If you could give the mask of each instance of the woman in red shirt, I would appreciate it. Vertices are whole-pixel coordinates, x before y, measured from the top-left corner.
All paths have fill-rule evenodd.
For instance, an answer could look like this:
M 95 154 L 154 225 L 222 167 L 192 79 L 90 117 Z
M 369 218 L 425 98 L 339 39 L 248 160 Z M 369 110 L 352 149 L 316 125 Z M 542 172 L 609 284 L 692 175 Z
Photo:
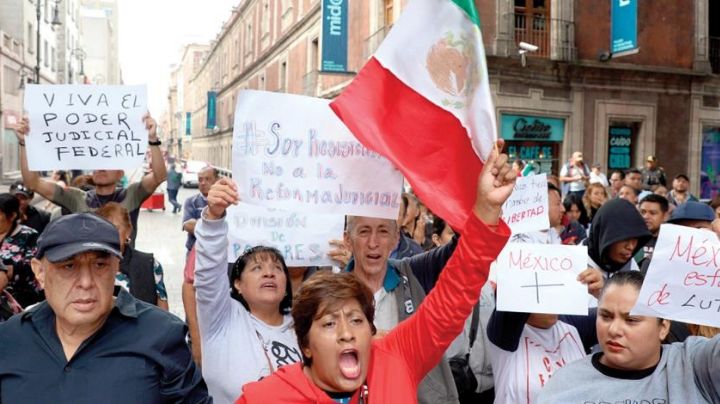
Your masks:
M 246 384 L 237 403 L 366 403 L 370 400 L 375 403 L 416 403 L 418 385 L 428 371 L 438 363 L 448 346 L 462 330 L 489 272 L 489 268 L 509 238 L 510 230 L 500 219 L 502 205 L 512 192 L 516 174 L 507 163 L 507 156 L 493 152 L 480 175 L 475 204 L 464 228 L 456 250 L 440 276 L 439 281 L 413 316 L 404 321 L 382 338 L 375 338 L 373 293 L 351 273 L 333 274 L 316 274 L 303 285 L 294 300 L 292 312 L 295 328 L 304 362 L 283 367 L 262 381 Z

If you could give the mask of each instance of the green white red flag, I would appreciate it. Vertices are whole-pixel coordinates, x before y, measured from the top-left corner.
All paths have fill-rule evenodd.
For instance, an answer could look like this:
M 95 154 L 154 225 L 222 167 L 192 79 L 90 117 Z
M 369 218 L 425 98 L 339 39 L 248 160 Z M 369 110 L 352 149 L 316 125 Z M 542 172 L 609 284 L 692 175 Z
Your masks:
M 496 119 L 490 91 L 479 17 L 473 0 L 412 0 L 379 48 L 346 90 L 330 106 L 361 143 L 391 160 L 403 173 L 415 191 L 434 213 L 443 218 L 457 230 L 462 229 L 474 203 L 478 176 L 484 161 L 492 150 L 496 136 Z

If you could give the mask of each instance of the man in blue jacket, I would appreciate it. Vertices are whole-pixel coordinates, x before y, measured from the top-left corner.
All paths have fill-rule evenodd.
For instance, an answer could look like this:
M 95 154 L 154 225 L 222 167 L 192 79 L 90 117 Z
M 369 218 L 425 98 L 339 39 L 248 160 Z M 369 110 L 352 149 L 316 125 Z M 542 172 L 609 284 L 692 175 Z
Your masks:
M 177 317 L 134 298 L 123 290 L 117 298 L 113 297 L 115 277 L 121 256 L 118 231 L 111 223 L 91 212 L 65 216 L 49 224 L 38 242 L 38 249 L 32 265 L 36 278 L 45 291 L 46 301 L 0 325 L 0 403 L 190 403 L 211 403 L 206 386 L 185 342 L 186 327 Z

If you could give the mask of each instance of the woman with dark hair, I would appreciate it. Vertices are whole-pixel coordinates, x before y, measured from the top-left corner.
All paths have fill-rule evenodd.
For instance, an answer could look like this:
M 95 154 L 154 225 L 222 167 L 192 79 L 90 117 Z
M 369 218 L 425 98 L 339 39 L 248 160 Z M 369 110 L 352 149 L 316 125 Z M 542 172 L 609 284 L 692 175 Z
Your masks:
M 455 251 L 440 275 L 437 283 L 414 313 L 383 337 L 375 338 L 373 292 L 352 273 L 318 273 L 303 285 L 294 301 L 292 313 L 304 363 L 285 367 L 259 382 L 246 385 L 237 403 L 367 403 L 417 403 L 417 388 L 424 377 L 441 359 L 450 343 L 459 335 L 479 296 L 479 291 L 487 279 L 490 266 L 509 238 L 510 230 L 500 219 L 503 204 L 512 191 L 516 175 L 507 162 L 507 156 L 493 151 L 478 179 L 476 198 Z M 216 202 L 209 199 L 209 207 Z
M 228 191 L 236 189 L 234 183 L 226 178 L 221 178 L 211 188 L 208 194 L 209 207 L 204 210 L 195 228 L 196 244 L 195 286 L 198 322 L 200 333 L 203 376 L 216 403 L 232 403 L 240 393 L 244 384 L 267 377 L 279 368 L 302 360 L 294 331 L 292 318 L 289 313 L 293 294 L 291 288 L 289 271 L 280 252 L 272 247 L 259 246 L 249 249 L 238 258 L 230 270 L 228 283 L 227 240 L 228 224 L 225 219 L 225 210 L 229 203 L 222 205 L 214 201 L 229 199 Z
M 0 290 L 5 290 L 23 307 L 27 307 L 44 299 L 44 295 L 37 282 L 31 268 L 30 263 L 35 254 L 38 234 L 35 230 L 23 225 L 19 224 L 20 210 L 19 200 L 9 193 L 1 193 L 0 198 L 0 239 L 2 243 L 0 247 L 0 259 L 5 266 L 0 268 Z
M 570 194 L 563 200 L 563 206 L 565 212 L 562 221 L 562 227 L 560 231 L 560 238 L 565 245 L 576 245 L 582 242 L 587 236 L 586 230 L 588 221 L 587 214 L 579 198 L 575 194 Z
M 167 292 L 164 282 L 164 273 L 162 265 L 155 259 L 152 253 L 147 253 L 136 250 L 131 245 L 131 236 L 133 229 L 129 212 L 125 207 L 116 202 L 108 202 L 96 210 L 96 214 L 108 220 L 117 228 L 120 235 L 120 251 L 123 256 L 120 262 L 119 270 L 116 275 L 116 292 L 119 291 L 118 286 L 126 289 L 136 298 L 159 307 L 167 311 L 169 309 Z
M 638 271 L 618 273 L 607 281 L 600 298 L 596 323 L 598 341 L 602 350 L 588 358 L 574 362 L 558 370 L 539 394 L 539 403 L 635 402 L 640 403 L 720 403 L 720 335 L 710 339 L 702 337 L 690 337 L 685 342 L 666 345 L 660 344 L 670 330 L 670 321 L 654 317 L 634 315 L 631 312 L 638 298 L 643 281 L 643 275 Z
M 590 221 L 589 217 L 581 198 L 574 194 L 568 194 L 563 201 L 563 203 L 565 210 L 565 215 L 569 223 L 575 221 L 581 224 L 585 228 L 587 228 Z

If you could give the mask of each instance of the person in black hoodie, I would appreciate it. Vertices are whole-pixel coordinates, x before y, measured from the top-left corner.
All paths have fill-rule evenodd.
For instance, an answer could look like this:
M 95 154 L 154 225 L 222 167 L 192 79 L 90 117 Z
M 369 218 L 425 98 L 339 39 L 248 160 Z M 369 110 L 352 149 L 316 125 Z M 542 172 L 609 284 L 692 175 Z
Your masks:
M 638 266 L 632 258 L 652 237 L 642 217 L 634 205 L 623 199 L 618 198 L 606 202 L 597 212 L 593 218 L 588 237 L 583 244 L 588 246 L 589 263 L 590 267 L 600 269 L 607 279 L 615 273 L 620 271 L 639 270 Z

